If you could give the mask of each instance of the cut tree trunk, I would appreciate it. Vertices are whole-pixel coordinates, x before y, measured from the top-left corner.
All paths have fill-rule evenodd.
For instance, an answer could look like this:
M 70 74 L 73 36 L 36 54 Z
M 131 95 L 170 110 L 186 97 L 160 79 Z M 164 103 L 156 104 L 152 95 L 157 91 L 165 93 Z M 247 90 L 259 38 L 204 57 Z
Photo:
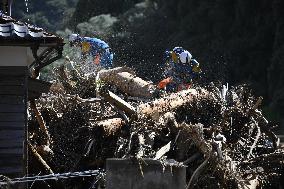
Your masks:
M 114 85 L 120 90 L 125 93 L 126 93 L 130 96 L 137 97 L 149 98 L 153 97 L 153 92 L 154 92 L 156 88 L 153 84 L 153 83 L 146 81 L 138 77 L 136 77 L 131 69 L 124 67 L 118 67 L 118 68 L 107 70 L 103 70 L 98 73 L 99 75 L 99 79 L 103 81 L 112 85 Z
M 104 134 L 107 136 L 118 136 L 118 132 L 122 131 L 121 130 L 121 127 L 125 125 L 125 122 L 120 118 L 112 118 L 114 119 L 109 119 L 101 121 L 97 123 L 97 126 L 102 127 L 104 131 Z
M 176 109 L 186 104 L 194 101 L 198 99 L 204 99 L 209 97 L 210 96 L 208 91 L 204 90 L 188 89 L 190 90 L 179 91 L 181 92 L 171 94 L 167 97 L 158 99 L 152 102 L 141 104 L 138 108 L 138 113 L 140 113 L 146 116 L 148 116 L 155 120 L 159 120 L 159 118 L 163 115 L 168 112 L 172 112 Z

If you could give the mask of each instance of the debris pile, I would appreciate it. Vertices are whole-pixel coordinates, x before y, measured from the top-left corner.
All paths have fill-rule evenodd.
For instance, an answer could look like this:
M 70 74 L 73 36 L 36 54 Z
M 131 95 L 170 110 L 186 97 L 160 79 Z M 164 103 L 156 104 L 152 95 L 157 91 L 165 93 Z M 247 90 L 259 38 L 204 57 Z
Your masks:
M 191 89 L 170 94 L 158 93 L 153 88 L 153 84 L 136 77 L 134 73 L 121 68 L 111 70 L 115 77 L 123 78 L 115 83 L 101 71 L 104 80 L 98 75 L 83 77 L 77 72 L 68 71 L 63 67 L 56 71 L 59 76 L 53 91 L 37 100 L 36 105 L 42 117 L 50 139 L 44 135 L 34 112 L 30 108 L 29 128 L 29 141 L 54 172 L 62 172 L 86 170 L 104 168 L 106 158 L 151 158 L 159 160 L 163 163 L 170 161 L 179 164 L 187 165 L 187 188 L 279 188 L 283 170 L 283 161 L 284 151 L 279 145 L 279 140 L 271 130 L 274 126 L 266 120 L 259 108 L 262 99 L 254 97 L 250 89 L 245 85 L 234 87 L 228 90 L 223 90 L 212 83 L 204 87 L 195 86 Z M 130 93 L 135 87 L 142 92 Z M 127 83 L 128 88 L 123 83 Z

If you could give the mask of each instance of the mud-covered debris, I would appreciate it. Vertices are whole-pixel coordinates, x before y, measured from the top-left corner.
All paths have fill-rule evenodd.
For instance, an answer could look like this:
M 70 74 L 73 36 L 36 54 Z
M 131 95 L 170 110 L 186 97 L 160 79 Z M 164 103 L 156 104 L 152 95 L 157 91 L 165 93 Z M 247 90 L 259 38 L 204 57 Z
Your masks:
M 49 148 L 53 151 L 52 155 L 41 154 L 53 171 L 58 172 L 64 172 L 88 169 L 104 168 L 106 158 L 155 158 L 165 162 L 171 160 L 187 165 L 187 174 L 188 188 L 279 188 L 280 182 L 283 177 L 283 163 L 284 151 L 279 145 L 279 140 L 271 129 L 271 124 L 263 115 L 260 106 L 262 99 L 254 97 L 249 87 L 243 85 L 226 89 L 226 95 L 223 89 L 212 84 L 202 87 L 195 86 L 191 89 L 167 95 L 160 94 L 157 98 L 149 98 L 147 103 L 127 100 L 126 94 L 120 91 L 117 97 L 123 99 L 125 103 L 129 103 L 137 116 L 131 117 L 120 108 L 115 107 L 115 104 L 103 98 L 99 100 L 88 100 L 88 98 L 95 99 L 98 91 L 95 87 L 90 91 L 90 83 L 93 88 L 94 77 L 85 78 L 77 83 L 73 72 L 70 76 L 61 72 L 59 82 L 65 76 L 64 93 L 61 89 L 55 93 L 51 93 L 37 100 L 36 104 L 44 120 L 50 136 Z M 34 146 L 45 145 L 35 114 L 31 110 L 29 120 L 29 139 Z M 114 86 L 105 85 L 111 91 Z M 32 167 L 33 162 L 29 162 Z M 87 90 L 83 90 L 86 86 Z

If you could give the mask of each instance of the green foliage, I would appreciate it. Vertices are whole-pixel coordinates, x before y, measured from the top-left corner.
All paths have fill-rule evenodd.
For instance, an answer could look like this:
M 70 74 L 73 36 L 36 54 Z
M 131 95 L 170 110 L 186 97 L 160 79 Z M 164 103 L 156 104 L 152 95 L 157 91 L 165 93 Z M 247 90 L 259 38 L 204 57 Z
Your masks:
M 55 79 L 54 69 L 60 67 L 62 64 L 71 65 L 66 63 L 69 61 L 66 62 L 66 57 L 70 57 L 68 58 L 73 61 L 76 68 L 80 65 L 81 57 L 81 52 L 79 48 L 74 47 L 70 47 L 68 43 L 68 36 L 73 32 L 68 29 L 64 29 L 66 30 L 57 31 L 56 34 L 64 39 L 64 41 L 66 44 L 64 47 L 63 54 L 63 58 L 59 60 L 58 60 L 51 64 L 45 67 L 41 70 L 40 77 L 43 80 L 47 81 L 51 81 Z
M 88 21 L 91 17 L 97 16 L 103 14 L 111 14 L 112 16 L 116 16 L 121 14 L 128 10 L 130 8 L 135 4 L 142 1 L 143 0 L 90 0 L 86 2 L 86 0 L 79 0 L 74 14 L 70 23 L 72 27 L 72 29 L 76 29 L 77 24 Z
M 28 13 L 27 8 L 24 0 L 20 1 L 14 1 L 13 4 L 12 13 L 13 17 L 33 24 L 54 32 L 57 30 L 64 29 L 66 25 L 69 21 L 75 10 L 75 7 L 78 0 L 28 0 Z
M 78 29 L 80 34 L 86 36 L 94 36 L 92 35 L 98 36 L 96 35 L 102 36 L 106 36 L 111 35 L 111 28 L 116 21 L 117 23 L 117 19 L 116 17 L 112 17 L 110 14 L 106 14 L 106 15 L 103 14 L 101 15 L 90 18 L 88 22 L 84 22 L 77 25 L 77 29 Z

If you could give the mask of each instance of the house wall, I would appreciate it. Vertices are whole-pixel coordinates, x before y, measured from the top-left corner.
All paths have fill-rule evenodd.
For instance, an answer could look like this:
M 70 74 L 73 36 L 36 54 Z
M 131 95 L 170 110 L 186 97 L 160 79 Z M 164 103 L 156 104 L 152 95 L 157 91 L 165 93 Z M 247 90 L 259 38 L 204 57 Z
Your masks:
M 0 47 L 0 66 L 27 66 L 28 64 L 27 51 L 27 47 L 13 47 L 3 46 L 5 47 Z
M 0 46 L 0 175 L 5 175 L 11 177 L 20 177 L 25 175 L 26 160 L 26 145 L 23 143 L 26 142 L 27 122 L 27 110 L 28 76 L 28 67 L 34 60 L 32 53 L 29 47 L 20 47 Z M 38 55 L 45 49 L 41 47 L 38 51 Z
M 12 178 L 17 177 L 23 176 L 25 172 L 25 147 L 24 143 L 26 138 L 27 116 L 27 66 L 16 66 L 16 61 L 18 65 L 24 65 L 25 63 L 24 51 L 21 49 L 17 49 L 15 50 L 18 54 L 11 56 L 11 52 L 4 51 L 12 57 L 9 58 L 1 49 L 0 52 L 0 98 L 0 175 L 6 175 Z M 2 66 L 7 64 L 10 63 L 10 66 Z M 7 62 L 3 61 L 2 56 Z
M 0 46 L 0 66 L 26 66 L 32 64 L 34 60 L 34 58 L 31 50 L 30 47 L 22 47 L 4 46 Z M 37 54 L 39 55 L 41 53 L 47 48 L 45 47 L 40 47 L 38 50 Z

